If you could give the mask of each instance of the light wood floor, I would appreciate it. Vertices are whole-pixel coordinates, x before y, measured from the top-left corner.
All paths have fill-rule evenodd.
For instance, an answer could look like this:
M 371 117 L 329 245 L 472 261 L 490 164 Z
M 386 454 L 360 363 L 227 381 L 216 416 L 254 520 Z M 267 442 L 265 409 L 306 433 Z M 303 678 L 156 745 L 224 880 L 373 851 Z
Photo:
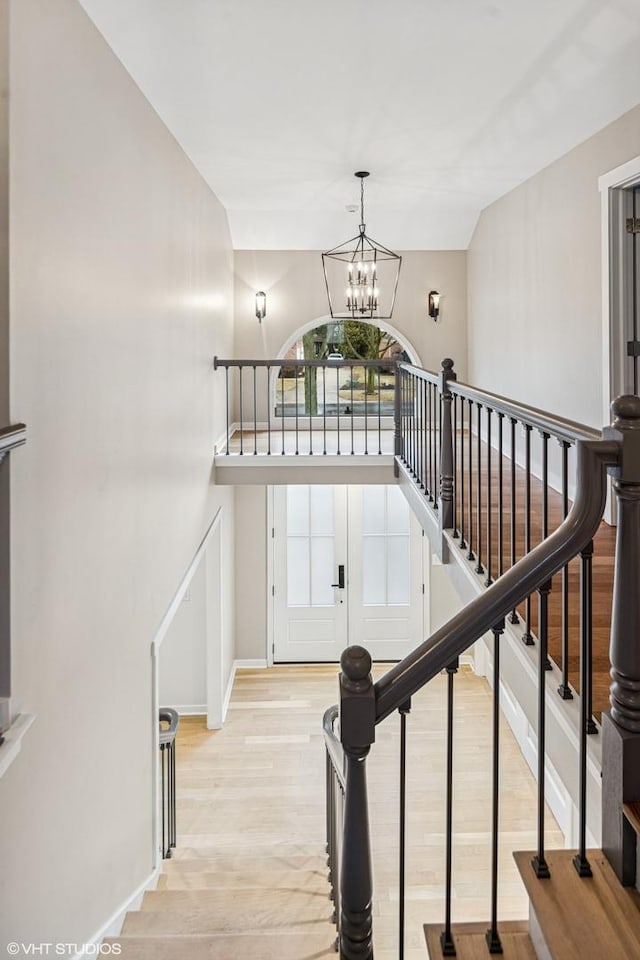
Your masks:
M 238 672 L 226 724 L 222 731 L 206 731 L 203 718 L 183 718 L 177 743 L 178 846 L 159 884 L 160 890 L 214 887 L 232 914 L 251 886 L 259 902 L 300 926 L 330 945 L 334 936 L 326 876 L 324 790 L 324 751 L 321 720 L 324 709 L 337 700 L 337 667 L 293 666 Z M 441 921 L 443 913 L 445 754 L 445 677 L 438 677 L 415 698 L 408 724 L 407 960 L 426 960 L 423 923 Z M 489 908 L 489 867 L 491 694 L 486 682 L 463 670 L 456 678 L 454 860 L 454 920 L 487 920 Z M 397 960 L 397 895 L 398 717 L 390 717 L 380 728 L 369 759 L 370 814 L 374 856 L 376 960 Z M 507 726 L 503 723 L 501 766 L 500 917 L 519 920 L 528 916 L 528 903 L 511 851 L 535 847 L 536 784 Z M 548 846 L 562 846 L 562 837 L 553 818 L 548 814 Z

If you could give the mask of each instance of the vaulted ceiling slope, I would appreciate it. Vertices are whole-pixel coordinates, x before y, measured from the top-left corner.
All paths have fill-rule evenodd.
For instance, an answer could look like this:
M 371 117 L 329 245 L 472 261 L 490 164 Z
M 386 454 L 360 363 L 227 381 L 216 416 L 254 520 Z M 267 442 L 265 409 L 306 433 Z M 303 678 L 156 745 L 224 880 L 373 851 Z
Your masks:
M 353 172 L 365 168 L 372 174 L 367 183 L 368 233 L 398 249 L 466 248 L 482 208 L 640 102 L 640 0 L 335 0 L 80 0 L 121 61 L 227 209 L 236 249 L 314 249 L 330 247 L 357 232 L 358 216 L 345 208 L 359 199 Z

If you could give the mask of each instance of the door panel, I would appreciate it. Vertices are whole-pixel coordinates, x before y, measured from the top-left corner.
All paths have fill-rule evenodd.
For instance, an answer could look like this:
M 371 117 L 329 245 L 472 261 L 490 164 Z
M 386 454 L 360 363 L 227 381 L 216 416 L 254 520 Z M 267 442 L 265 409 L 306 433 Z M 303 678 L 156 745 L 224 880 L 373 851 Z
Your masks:
M 423 639 L 422 548 L 422 532 L 399 488 L 392 486 L 353 486 L 348 488 L 349 528 L 349 643 L 365 645 L 375 660 L 399 660 L 411 651 Z
M 311 485 L 274 488 L 274 662 L 338 662 L 345 647 L 356 643 L 365 645 L 375 660 L 400 660 L 423 639 L 423 577 L 422 532 L 399 489 L 393 486 L 359 486 L 339 487 Z M 341 568 L 344 587 L 339 587 Z
M 347 549 L 345 488 L 320 485 L 297 485 L 274 488 L 274 662 L 337 662 L 346 644 L 347 616 L 346 590 L 334 585 L 339 582 L 339 565 L 346 562 Z

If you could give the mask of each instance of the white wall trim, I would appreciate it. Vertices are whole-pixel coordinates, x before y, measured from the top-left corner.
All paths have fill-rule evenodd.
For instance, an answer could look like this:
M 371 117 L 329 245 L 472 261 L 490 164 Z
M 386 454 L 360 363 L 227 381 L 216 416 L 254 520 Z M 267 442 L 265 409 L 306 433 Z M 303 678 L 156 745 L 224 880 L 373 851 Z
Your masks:
M 207 704 L 190 704 L 184 705 L 168 704 L 164 704 L 164 706 L 170 706 L 181 716 L 199 716 L 207 714 Z
M 102 927 L 83 945 L 84 949 L 74 955 L 73 960 L 78 960 L 82 957 L 99 955 L 95 949 L 105 937 L 116 937 L 120 934 L 127 912 L 139 910 L 145 891 L 155 889 L 160 874 L 162 861 L 160 861 L 154 869 L 147 877 L 122 904 L 118 907 Z
M 293 345 L 308 331 L 327 324 L 331 324 L 337 322 L 329 315 L 322 315 L 298 327 L 287 339 L 276 353 L 276 359 L 284 358 Z M 413 364 L 418 366 L 422 366 L 418 352 L 404 334 L 386 320 L 372 325 L 380 327 L 383 331 L 391 333 L 396 340 L 400 343 L 409 355 Z

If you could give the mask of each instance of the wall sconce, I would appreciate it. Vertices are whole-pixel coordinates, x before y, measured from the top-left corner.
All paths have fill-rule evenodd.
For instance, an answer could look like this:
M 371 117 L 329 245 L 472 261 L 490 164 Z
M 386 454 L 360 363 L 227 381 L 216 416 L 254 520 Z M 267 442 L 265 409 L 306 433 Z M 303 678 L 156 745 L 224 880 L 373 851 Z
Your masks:
M 255 309 L 256 317 L 260 323 L 266 315 L 266 295 L 264 291 L 258 291 L 255 295 Z
M 433 290 L 428 293 L 428 316 L 435 321 L 438 319 L 440 307 L 440 295 L 437 291 Z

